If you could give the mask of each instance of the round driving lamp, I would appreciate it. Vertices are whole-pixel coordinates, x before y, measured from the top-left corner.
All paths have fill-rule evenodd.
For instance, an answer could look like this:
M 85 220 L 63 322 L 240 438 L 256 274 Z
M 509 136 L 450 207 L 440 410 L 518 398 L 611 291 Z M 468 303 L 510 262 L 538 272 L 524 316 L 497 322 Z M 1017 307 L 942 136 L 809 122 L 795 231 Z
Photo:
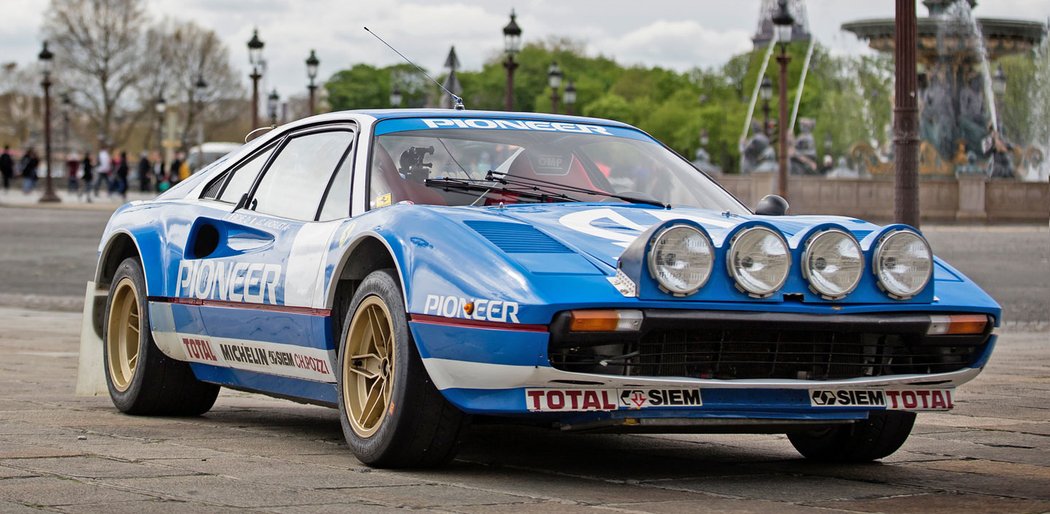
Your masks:
M 685 225 L 675 225 L 658 232 L 653 238 L 648 257 L 649 272 L 662 289 L 676 296 L 688 296 L 699 290 L 707 281 L 711 274 L 714 258 L 713 246 L 707 236 L 699 230 Z
M 874 272 L 878 279 L 878 284 L 890 297 L 900 300 L 906 300 L 916 295 L 925 288 L 932 276 L 933 266 L 932 252 L 927 242 L 916 233 L 905 230 L 899 230 L 890 233 L 882 238 L 877 245 L 874 255 Z
M 730 274 L 735 281 L 738 288 L 751 296 L 761 298 L 768 297 L 781 288 L 786 281 L 790 267 L 791 257 L 787 244 L 781 235 L 765 227 L 754 227 L 742 231 L 734 237 L 727 259 Z
M 812 290 L 826 299 L 841 299 L 854 290 L 860 282 L 864 267 L 863 253 L 858 242 L 849 233 L 836 229 L 830 229 L 816 234 L 809 238 L 803 256 L 802 273 L 809 282 Z

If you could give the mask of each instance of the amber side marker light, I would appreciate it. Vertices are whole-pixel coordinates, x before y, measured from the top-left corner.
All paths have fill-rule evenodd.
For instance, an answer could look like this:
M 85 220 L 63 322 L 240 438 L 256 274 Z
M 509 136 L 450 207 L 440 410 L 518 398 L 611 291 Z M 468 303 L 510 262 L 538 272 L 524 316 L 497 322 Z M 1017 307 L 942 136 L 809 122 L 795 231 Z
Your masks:
M 927 331 L 927 335 L 960 335 L 983 334 L 989 322 L 988 316 L 981 314 L 962 314 L 960 315 L 938 315 L 930 316 L 931 323 Z
M 638 310 L 611 310 L 579 310 L 570 312 L 570 319 L 569 330 L 575 332 L 613 332 L 636 331 L 640 329 L 643 318 L 642 312 Z

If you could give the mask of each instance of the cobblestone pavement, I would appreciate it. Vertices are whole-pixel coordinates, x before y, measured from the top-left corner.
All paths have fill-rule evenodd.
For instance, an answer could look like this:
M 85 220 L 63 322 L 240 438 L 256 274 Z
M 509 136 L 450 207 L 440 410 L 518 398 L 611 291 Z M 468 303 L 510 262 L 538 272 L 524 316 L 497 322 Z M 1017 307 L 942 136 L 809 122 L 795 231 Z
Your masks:
M 539 429 L 480 426 L 473 428 L 458 459 L 445 469 L 403 472 L 368 469 L 353 458 L 343 443 L 336 411 L 225 390 L 213 410 L 203 417 L 186 419 L 135 417 L 118 414 L 107 398 L 74 398 L 80 314 L 0 308 L 0 459 L 0 512 L 42 510 L 86 512 L 217 511 L 240 509 L 275 512 L 376 512 L 405 508 L 450 512 L 588 511 L 669 512 L 696 511 L 725 512 L 1050 512 L 1050 414 L 1045 400 L 1050 391 L 1050 350 L 1046 333 L 1005 331 L 987 372 L 957 392 L 957 409 L 949 414 L 921 414 L 915 431 L 902 450 L 880 463 L 861 465 L 822 465 L 802 462 L 783 435 L 571 435 Z

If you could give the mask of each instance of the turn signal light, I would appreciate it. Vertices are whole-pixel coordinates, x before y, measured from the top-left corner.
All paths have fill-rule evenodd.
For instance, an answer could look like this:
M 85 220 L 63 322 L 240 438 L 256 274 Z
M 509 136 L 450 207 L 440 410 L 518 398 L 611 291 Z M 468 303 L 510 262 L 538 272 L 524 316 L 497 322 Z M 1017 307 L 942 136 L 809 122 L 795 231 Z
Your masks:
M 575 332 L 610 332 L 639 331 L 643 318 L 642 312 L 638 310 L 579 310 L 570 312 L 570 319 L 569 330 Z
M 962 314 L 960 315 L 944 315 L 930 316 L 931 323 L 927 332 L 928 335 L 962 335 L 983 334 L 989 321 L 988 316 L 981 314 Z

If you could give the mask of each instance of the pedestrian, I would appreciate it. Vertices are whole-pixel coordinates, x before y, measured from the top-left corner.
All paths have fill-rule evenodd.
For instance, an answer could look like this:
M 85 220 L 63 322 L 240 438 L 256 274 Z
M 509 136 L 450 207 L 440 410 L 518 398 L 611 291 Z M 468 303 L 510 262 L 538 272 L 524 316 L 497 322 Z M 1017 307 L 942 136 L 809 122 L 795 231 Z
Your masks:
M 27 195 L 35 188 L 38 178 L 39 159 L 36 155 L 35 149 L 28 148 L 22 158 L 19 166 L 23 179 L 23 193 Z
M 79 168 L 80 164 L 75 153 L 69 152 L 65 161 L 68 180 L 68 192 L 74 196 L 79 196 L 80 183 L 79 178 Z
M 121 150 L 120 155 L 120 159 L 115 172 L 116 191 L 126 202 L 127 194 L 129 169 L 127 152 Z
M 168 181 L 171 186 L 175 185 L 182 179 L 181 172 L 183 165 L 184 154 L 181 151 L 176 153 L 175 158 L 172 162 L 168 172 Z
M 98 155 L 97 164 L 94 170 L 94 185 L 93 189 L 96 197 L 99 197 L 99 192 L 103 182 L 107 182 L 107 190 L 108 188 L 109 176 L 112 171 L 112 160 L 110 155 L 106 146 L 102 146 L 99 151 Z
M 81 179 L 84 185 L 84 196 L 87 203 L 92 203 L 91 194 L 91 188 L 93 177 L 93 166 L 90 152 L 85 152 L 80 167 Z
M 121 163 L 119 151 L 114 150 L 111 154 L 111 162 L 110 171 L 108 175 L 108 184 L 107 193 L 111 198 L 115 192 L 119 194 L 119 179 L 117 175 L 117 171 Z
M 140 185 L 140 192 L 146 192 L 150 191 L 150 187 L 152 171 L 152 165 L 147 156 L 147 152 L 143 151 L 140 154 L 140 159 L 137 166 L 137 172 Z
M 3 152 L 0 155 L 0 175 L 2 175 L 2 186 L 5 193 L 9 190 L 11 181 L 14 175 L 14 161 L 10 153 L 10 147 L 6 143 L 3 148 Z

